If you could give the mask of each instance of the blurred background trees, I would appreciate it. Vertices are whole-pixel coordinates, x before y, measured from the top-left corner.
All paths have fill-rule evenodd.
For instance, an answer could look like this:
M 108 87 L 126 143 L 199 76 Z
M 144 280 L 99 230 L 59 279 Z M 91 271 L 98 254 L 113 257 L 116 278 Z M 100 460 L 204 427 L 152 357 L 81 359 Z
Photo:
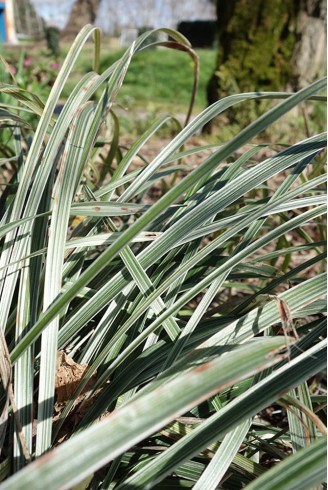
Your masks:
M 62 33 L 62 37 L 73 38 L 75 37 L 83 26 L 87 24 L 94 24 L 97 16 L 100 4 L 100 0 L 76 0 L 73 6 L 67 23 L 65 28 Z
M 322 0 L 273 0 L 269 2 L 262 0 L 184 0 L 184 2 L 152 0 L 63 0 L 16 0 L 15 5 L 15 20 L 17 36 L 20 42 L 34 41 L 36 52 L 38 40 L 46 38 L 51 54 L 60 60 L 60 51 L 65 52 L 83 25 L 90 23 L 101 26 L 107 47 L 102 56 L 106 67 L 112 52 L 127 48 L 143 31 L 162 26 L 180 30 L 191 42 L 200 59 L 200 80 L 195 112 L 223 97 L 234 93 L 254 91 L 287 90 L 295 91 L 321 76 L 325 71 L 326 47 L 326 2 Z M 166 80 L 158 84 L 164 70 L 154 68 L 154 60 L 150 63 L 145 61 L 149 53 L 139 55 L 131 68 L 123 90 L 138 92 L 138 85 L 143 88 L 146 79 L 153 79 L 160 98 L 179 107 L 178 111 L 183 113 L 185 101 L 189 99 L 190 85 L 188 81 L 190 74 L 188 65 L 182 67 L 179 56 L 171 51 L 166 60 Z M 230 123 L 243 126 L 268 107 L 268 101 L 251 101 L 238 111 L 231 109 L 228 113 Z M 132 73 L 133 67 L 139 63 L 137 75 Z M 156 98 L 153 93 L 150 97 L 153 109 Z M 176 93 L 177 80 L 182 92 Z M 63 42 L 59 48 L 59 31 Z M 124 102 L 132 100 L 127 93 Z M 213 124 L 204 129 L 210 133 Z M 145 98 L 145 92 L 142 88 L 139 92 Z M 146 105 L 138 99 L 140 107 Z M 29 57 L 33 54 L 28 45 Z M 19 65 L 14 59 L 12 64 Z M 87 64 L 87 56 L 83 61 Z M 133 100 L 138 100 L 135 94 Z

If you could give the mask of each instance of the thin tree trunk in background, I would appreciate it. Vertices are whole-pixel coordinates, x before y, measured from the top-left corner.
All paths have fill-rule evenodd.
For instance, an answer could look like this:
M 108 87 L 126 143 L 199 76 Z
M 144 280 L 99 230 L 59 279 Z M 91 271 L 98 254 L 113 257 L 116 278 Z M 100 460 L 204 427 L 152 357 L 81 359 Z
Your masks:
M 261 90 L 278 90 L 289 89 L 296 90 L 314 80 L 325 72 L 326 46 L 326 4 L 324 0 L 274 0 L 270 2 L 263 0 L 217 0 L 218 34 L 218 48 L 216 68 L 207 86 L 207 96 L 209 105 L 223 97 L 234 93 Z M 231 110 L 229 115 L 232 119 L 240 117 L 245 124 L 255 111 L 258 103 L 254 102 L 252 110 L 239 108 L 238 112 Z M 211 123 L 204 128 L 204 132 L 211 132 Z
M 68 21 L 66 26 L 62 32 L 62 37 L 64 38 L 71 39 L 75 38 L 83 26 L 87 24 L 94 24 L 96 19 L 100 4 L 100 0 L 76 0 L 73 5 L 71 13 Z
M 298 89 L 310 83 L 323 74 L 326 70 L 326 52 L 327 34 L 327 5 L 325 0 L 301 0 L 300 3 L 296 26 L 296 36 L 297 38 L 291 62 L 293 69 L 293 78 L 292 83 L 294 89 Z

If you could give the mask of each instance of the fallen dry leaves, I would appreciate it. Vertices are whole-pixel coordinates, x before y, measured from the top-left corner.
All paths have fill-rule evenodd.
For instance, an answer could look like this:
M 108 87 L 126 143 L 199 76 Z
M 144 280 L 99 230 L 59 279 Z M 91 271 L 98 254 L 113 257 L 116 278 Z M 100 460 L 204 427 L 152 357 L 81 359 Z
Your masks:
M 78 364 L 62 350 L 57 353 L 56 368 L 55 390 L 57 399 L 54 408 L 55 415 L 53 421 L 57 421 L 67 404 L 73 398 L 81 380 L 89 368 L 89 364 Z M 68 417 L 60 433 L 57 443 L 63 442 L 71 432 L 72 426 L 76 426 L 81 420 L 87 408 L 98 394 L 98 390 L 86 401 L 87 395 L 93 387 L 95 383 L 96 372 L 95 372 L 79 395 L 74 400 L 71 410 L 71 416 Z
M 74 393 L 80 381 L 88 369 L 88 364 L 78 364 L 62 350 L 57 353 L 55 387 L 57 399 L 57 403 L 62 403 L 69 400 Z M 91 388 L 94 384 L 94 378 L 92 378 L 84 389 L 83 394 Z

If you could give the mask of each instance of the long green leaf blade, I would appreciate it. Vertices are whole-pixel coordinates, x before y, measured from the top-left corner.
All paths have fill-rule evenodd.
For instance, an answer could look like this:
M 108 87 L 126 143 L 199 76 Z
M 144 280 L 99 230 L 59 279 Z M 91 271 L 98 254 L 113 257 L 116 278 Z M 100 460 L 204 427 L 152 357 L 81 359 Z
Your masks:
M 307 490 L 316 486 L 325 481 L 327 465 L 326 438 L 320 437 L 318 441 L 299 451 L 294 455 L 289 457 L 274 467 L 250 484 L 246 486 L 246 490 L 263 490 L 261 489 L 272 490 L 278 489 L 285 490 Z
M 276 354 L 285 344 L 285 339 L 277 338 L 260 340 L 204 364 L 193 367 L 184 374 L 174 377 L 171 381 L 143 396 L 139 395 L 137 400 L 128 402 L 125 406 L 113 413 L 110 418 L 88 429 L 29 466 L 18 474 L 12 477 L 3 484 L 3 490 L 16 489 L 18 480 L 21 490 L 28 490 L 32 484 L 35 490 L 47 487 L 68 488 L 82 480 L 86 476 L 112 459 L 168 422 L 187 410 L 224 386 L 246 377 L 258 370 L 274 364 L 280 359 L 282 354 Z

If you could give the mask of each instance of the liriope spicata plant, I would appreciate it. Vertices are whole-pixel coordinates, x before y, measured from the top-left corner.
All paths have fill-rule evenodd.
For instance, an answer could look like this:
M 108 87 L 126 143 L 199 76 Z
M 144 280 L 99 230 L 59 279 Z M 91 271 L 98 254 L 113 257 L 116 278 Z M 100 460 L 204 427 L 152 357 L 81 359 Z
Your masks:
M 113 106 L 132 58 L 140 51 L 156 44 L 187 52 L 196 66 L 191 108 L 197 86 L 197 58 L 184 36 L 164 28 L 171 41 L 154 44 L 152 32 L 141 35 L 117 62 L 98 74 L 100 35 L 98 29 L 87 25 L 74 41 L 46 103 L 13 83 L 2 84 L 1 193 L 0 323 L 1 327 L 1 452 L 0 476 L 2 489 L 115 489 L 180 488 L 211 489 L 254 488 L 309 489 L 324 481 L 324 447 L 323 398 L 319 377 L 325 365 L 324 316 L 324 182 L 323 167 L 325 134 L 312 135 L 296 143 L 270 148 L 255 138 L 303 102 L 322 104 L 323 79 L 294 94 L 258 92 L 232 95 L 215 103 L 190 121 L 190 109 L 183 129 L 173 117 L 161 116 L 127 149 L 120 144 L 119 121 Z M 225 143 L 210 144 L 190 149 L 185 145 L 209 121 L 233 106 L 261 98 L 276 100 L 272 108 Z M 58 116 L 57 109 L 63 88 L 86 41 L 93 34 L 95 44 L 94 71 L 86 74 L 77 84 Z M 176 127 L 176 134 L 150 162 L 142 153 L 152 136 L 170 122 Z M 152 187 L 166 179 L 165 191 L 157 201 L 152 197 Z M 187 165 L 184 158 L 198 152 L 200 161 L 195 169 Z M 266 408 L 283 414 L 276 425 L 272 417 L 265 421 Z M 137 155 L 144 165 L 133 166 Z

